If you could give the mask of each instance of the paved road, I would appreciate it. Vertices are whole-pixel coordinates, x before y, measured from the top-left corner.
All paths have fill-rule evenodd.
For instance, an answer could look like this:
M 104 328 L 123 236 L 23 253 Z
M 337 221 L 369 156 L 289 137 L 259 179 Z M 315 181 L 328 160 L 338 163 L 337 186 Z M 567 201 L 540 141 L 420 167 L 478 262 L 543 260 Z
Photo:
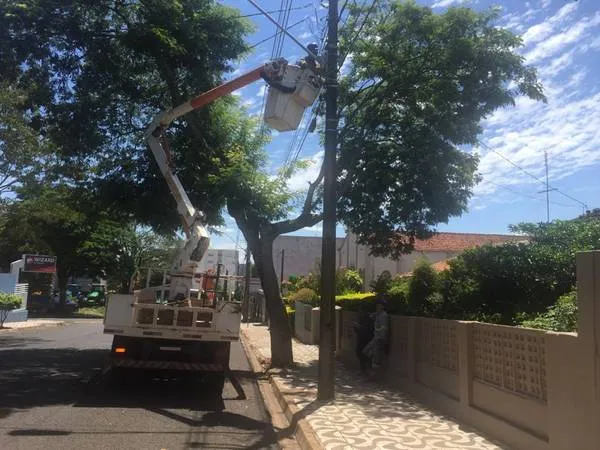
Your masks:
M 227 382 L 222 394 L 217 394 L 201 376 L 162 376 L 142 371 L 137 379 L 111 385 L 109 375 L 102 374 L 108 355 L 111 337 L 103 335 L 100 321 L 73 320 L 60 327 L 29 329 L 0 333 L 0 449 L 169 449 L 249 449 L 276 448 L 273 430 L 260 398 L 260 393 L 241 347 L 237 342 L 232 346 L 231 363 L 246 397 L 241 401 L 232 384 Z

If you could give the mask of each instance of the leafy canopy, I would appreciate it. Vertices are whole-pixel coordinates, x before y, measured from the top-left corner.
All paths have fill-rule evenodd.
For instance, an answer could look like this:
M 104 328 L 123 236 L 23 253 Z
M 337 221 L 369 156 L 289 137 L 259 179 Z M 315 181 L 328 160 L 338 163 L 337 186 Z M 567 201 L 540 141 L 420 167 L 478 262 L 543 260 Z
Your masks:
M 414 237 L 425 238 L 436 225 L 464 212 L 478 177 L 476 173 L 478 159 L 475 154 L 461 151 L 460 146 L 475 144 L 481 131 L 480 121 L 499 108 L 513 104 L 516 96 L 525 95 L 536 100 L 545 100 L 535 70 L 524 65 L 523 58 L 516 53 L 522 41 L 509 30 L 494 27 L 497 12 L 476 12 L 467 8 L 452 8 L 443 14 L 434 14 L 430 8 L 421 6 L 412 1 L 391 1 L 367 15 L 362 8 L 354 8 L 341 37 L 342 53 L 351 52 L 352 62 L 341 86 L 341 125 L 339 153 L 340 185 L 339 216 L 350 230 L 358 234 L 361 243 L 370 245 L 375 254 L 396 256 L 411 249 Z M 361 39 L 354 39 L 356 26 L 367 17 Z
M 25 2 L 3 2 L 0 8 L 0 77 L 19 88 L 31 90 L 28 100 L 37 131 L 52 140 L 57 151 L 56 177 L 97 189 L 106 201 L 134 214 L 139 221 L 168 229 L 176 228 L 180 222 L 166 185 L 144 143 L 144 130 L 158 111 L 175 106 L 220 83 L 225 72 L 233 70 L 232 63 L 246 51 L 245 35 L 251 29 L 249 21 L 239 18 L 238 11 L 209 0 L 139 0 L 124 2 L 116 0 L 29 0 Z M 178 173 L 189 192 L 192 202 L 206 212 L 211 223 L 219 223 L 225 194 L 210 181 L 210 175 L 218 175 L 221 165 L 225 164 L 229 147 L 228 110 L 232 99 L 224 99 L 175 123 L 169 132 Z

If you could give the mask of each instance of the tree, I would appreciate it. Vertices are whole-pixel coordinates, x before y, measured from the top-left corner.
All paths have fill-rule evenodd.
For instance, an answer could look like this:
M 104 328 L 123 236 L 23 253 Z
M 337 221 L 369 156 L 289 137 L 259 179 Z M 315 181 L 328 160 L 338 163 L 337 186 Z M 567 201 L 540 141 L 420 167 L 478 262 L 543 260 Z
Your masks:
M 499 246 L 485 246 L 469 250 L 450 261 L 450 269 L 442 275 L 442 291 L 444 298 L 444 317 L 451 318 L 490 321 L 513 325 L 521 323 L 524 318 L 530 318 L 546 311 L 550 307 L 556 304 L 557 308 L 550 312 L 550 317 L 564 313 L 563 305 L 558 302 L 559 297 L 569 292 L 576 283 L 576 252 L 600 248 L 600 218 L 595 215 L 587 215 L 571 220 L 537 224 L 525 223 L 510 227 L 513 231 L 523 233 L 527 242 L 506 244 Z
M 523 60 L 516 52 L 522 41 L 509 31 L 493 27 L 494 13 L 478 13 L 466 8 L 452 9 L 441 15 L 432 14 L 431 9 L 414 4 L 393 1 L 373 14 L 368 10 L 354 7 L 342 33 L 342 50 L 354 53 L 350 70 L 342 84 L 340 141 L 338 163 L 339 170 L 338 213 L 347 228 L 357 234 L 361 243 L 369 245 L 374 253 L 397 255 L 411 250 L 415 237 L 426 237 L 435 225 L 463 212 L 476 182 L 477 157 L 459 150 L 458 146 L 475 143 L 481 129 L 479 122 L 498 108 L 513 103 L 516 96 L 523 95 L 540 100 L 544 98 L 534 69 L 523 66 Z M 272 331 L 271 348 L 273 365 L 284 366 L 292 362 L 292 351 L 284 308 L 280 296 L 272 255 L 272 243 L 276 236 L 316 224 L 320 221 L 322 171 L 309 186 L 302 201 L 296 193 L 289 192 L 283 182 L 290 171 L 282 170 L 279 178 L 272 178 L 262 170 L 261 152 L 255 151 L 238 157 L 233 177 L 227 178 L 233 187 L 227 198 L 228 210 L 245 236 L 257 264 L 269 311 Z M 518 88 L 513 90 L 509 86 L 512 81 Z M 356 28 L 364 30 L 357 36 Z
M 4 2 L 0 7 L 0 76 L 22 88 L 31 87 L 28 101 L 38 133 L 51 139 L 56 148 L 55 176 L 99 190 L 106 202 L 134 214 L 139 222 L 171 231 L 180 225 L 174 202 L 145 144 L 144 132 L 154 115 L 220 83 L 225 72 L 233 70 L 232 64 L 248 48 L 242 37 L 252 29 L 247 19 L 240 18 L 238 11 L 209 0 L 143 0 L 128 2 L 113 0 L 32 0 L 27 2 Z M 218 175 L 228 143 L 228 106 L 233 99 L 224 99 L 173 124 L 169 132 L 178 173 L 188 190 L 192 202 L 204 211 L 212 224 L 219 224 L 225 199 L 211 180 Z
M 5 293 L 0 292 L 0 329 L 4 327 L 4 323 L 8 317 L 9 312 L 19 307 L 22 303 L 22 299 L 18 295 Z
M 436 293 L 439 289 L 439 282 L 437 273 L 428 261 L 424 260 L 418 263 L 414 269 L 408 285 L 408 307 L 411 314 L 416 315 L 431 315 L 432 311 L 428 304 L 428 300 L 432 294 Z
M 438 15 L 413 3 L 391 2 L 367 18 L 367 12 L 355 7 L 342 33 L 342 45 L 355 56 L 348 77 L 342 84 L 339 162 L 339 213 L 341 220 L 377 253 L 397 254 L 409 250 L 413 239 L 427 234 L 435 225 L 463 212 L 476 179 L 476 157 L 457 150 L 457 146 L 475 142 L 480 120 L 521 93 L 541 100 L 542 94 L 535 75 L 515 52 L 521 41 L 508 31 L 492 27 L 493 15 L 460 8 Z M 177 226 L 174 205 L 143 143 L 143 130 L 154 114 L 218 84 L 231 62 L 247 49 L 242 37 L 250 28 L 234 11 L 207 0 L 117 2 L 111 0 L 68 2 L 53 0 L 3 6 L 0 16 L 0 54 L 8 55 L 0 73 L 5 78 L 36 86 L 30 101 L 39 103 L 39 129 L 50 136 L 58 148 L 58 177 L 96 188 L 108 199 L 135 214 L 136 220 L 169 230 Z M 176 122 L 169 132 L 177 170 L 194 204 L 207 213 L 210 224 L 220 224 L 223 204 L 236 221 L 250 247 L 263 286 L 271 322 L 272 364 L 282 366 L 292 362 L 290 335 L 272 257 L 273 240 L 279 235 L 317 224 L 320 220 L 322 172 L 302 196 L 286 188 L 287 167 L 275 178 L 267 171 L 262 146 L 266 137 L 230 110 L 234 100 L 226 99 Z M 519 89 L 509 89 L 513 81 Z
M 464 212 L 476 181 L 477 155 L 461 151 L 461 146 L 475 144 L 481 131 L 480 121 L 499 108 L 512 104 L 517 96 L 524 95 L 536 100 L 545 100 L 534 69 L 524 65 L 523 58 L 516 52 L 522 41 L 509 30 L 494 27 L 497 11 L 479 13 L 467 8 L 451 8 L 443 14 L 434 14 L 430 8 L 421 6 L 412 1 L 391 1 L 373 11 L 353 7 L 341 38 L 342 52 L 353 54 L 347 77 L 342 81 L 339 165 L 339 216 L 348 229 L 357 234 L 360 243 L 369 244 L 374 254 L 397 256 L 412 249 L 414 239 L 427 237 L 436 225 Z M 362 38 L 356 39 L 355 28 L 362 26 Z
M 134 281 L 143 268 L 160 269 L 169 269 L 179 246 L 175 239 L 158 235 L 149 229 L 142 228 L 133 223 L 125 224 L 108 219 L 104 219 L 97 223 L 87 239 L 82 244 L 79 254 L 87 260 L 88 270 L 102 273 L 107 277 L 109 285 L 121 293 L 131 293 L 134 287 Z
M 40 138 L 32 127 L 24 107 L 28 99 L 27 92 L 5 82 L 0 84 L 0 197 L 12 191 L 22 180 L 39 175 L 41 168 L 41 158 L 45 152 L 44 140 Z
M 83 274 L 85 269 L 85 261 L 78 252 L 82 244 L 89 235 L 93 225 L 92 215 L 87 213 L 85 204 L 88 199 L 86 194 L 63 185 L 61 186 L 34 186 L 20 191 L 21 198 L 10 206 L 2 234 L 2 243 L 5 251 L 11 255 L 9 261 L 16 259 L 23 253 L 48 253 L 57 257 L 57 275 L 60 304 L 64 306 L 66 299 L 66 288 L 69 276 Z

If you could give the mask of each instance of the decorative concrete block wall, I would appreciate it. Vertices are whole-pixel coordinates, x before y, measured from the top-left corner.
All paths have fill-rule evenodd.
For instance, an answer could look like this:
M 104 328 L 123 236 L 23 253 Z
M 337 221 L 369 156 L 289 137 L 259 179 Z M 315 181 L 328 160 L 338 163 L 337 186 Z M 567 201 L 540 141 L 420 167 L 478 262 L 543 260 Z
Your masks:
M 457 418 L 517 449 L 544 450 L 600 449 L 600 330 L 600 251 L 580 253 L 577 257 L 579 333 L 557 333 L 472 322 L 393 316 L 391 320 L 390 350 L 384 369 L 385 382 L 415 396 L 425 403 Z M 355 340 L 352 326 L 357 313 L 342 311 L 339 357 L 350 364 L 356 365 Z

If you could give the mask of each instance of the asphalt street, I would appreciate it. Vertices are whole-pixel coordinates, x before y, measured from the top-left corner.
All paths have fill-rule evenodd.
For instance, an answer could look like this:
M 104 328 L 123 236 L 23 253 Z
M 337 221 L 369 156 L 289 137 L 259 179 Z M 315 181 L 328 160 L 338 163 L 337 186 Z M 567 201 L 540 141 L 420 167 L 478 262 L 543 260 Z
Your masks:
M 238 386 L 228 381 L 222 393 L 218 393 L 201 375 L 164 374 L 148 372 L 136 372 L 135 376 L 115 382 L 111 381 L 110 372 L 104 374 L 112 337 L 102 334 L 102 321 L 72 320 L 63 326 L 0 332 L 0 449 L 160 449 L 248 449 L 277 448 L 275 433 L 263 405 L 258 387 L 240 343 L 232 343 L 231 364 Z

